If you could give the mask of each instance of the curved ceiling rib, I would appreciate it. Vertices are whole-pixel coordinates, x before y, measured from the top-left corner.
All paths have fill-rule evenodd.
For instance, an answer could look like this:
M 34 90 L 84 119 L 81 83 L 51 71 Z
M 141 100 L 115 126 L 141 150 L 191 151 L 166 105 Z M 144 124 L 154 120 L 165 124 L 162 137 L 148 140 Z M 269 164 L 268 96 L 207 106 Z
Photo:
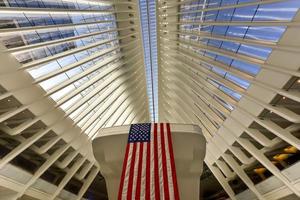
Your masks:
M 289 194 L 295 194 L 299 196 L 300 192 L 294 182 L 294 177 L 285 175 L 290 166 L 299 160 L 298 154 L 287 154 L 289 148 L 300 149 L 300 137 L 299 132 L 300 112 L 299 108 L 300 96 L 299 49 L 300 41 L 295 38 L 299 28 L 298 24 L 300 19 L 298 11 L 300 4 L 297 0 L 267 0 L 263 1 L 239 0 L 199 0 L 197 1 L 158 1 L 159 85 L 159 112 L 160 120 L 165 121 L 183 123 L 195 123 L 200 126 L 207 140 L 207 155 L 205 159 L 206 165 L 222 186 L 231 199 L 279 199 L 273 191 L 269 193 L 258 187 L 268 177 L 273 177 L 285 187 L 289 189 Z M 226 195 L 214 189 L 206 198 L 213 199 Z M 288 158 L 284 161 L 277 158 L 282 156 Z M 259 175 L 259 171 L 266 172 Z M 205 184 L 200 185 L 205 188 Z
M 156 1 L 132 0 L 105 1 L 89 0 L 0 0 L 0 155 L 0 190 L 7 199 L 80 199 L 84 198 L 107 199 L 105 185 L 100 169 L 92 154 L 91 141 L 101 128 L 141 122 L 157 121 L 179 123 L 194 123 L 200 126 L 207 140 L 206 167 L 201 179 L 204 199 L 230 198 L 235 199 L 276 199 L 290 195 L 300 195 L 299 185 L 300 113 L 300 75 L 299 0 L 162 0 Z M 271 183 L 272 189 L 265 187 L 264 183 Z M 219 188 L 213 177 L 219 182 L 223 190 Z
M 1 69 L 1 103 L 0 128 L 1 132 L 0 141 L 1 151 L 0 170 L 0 186 L 7 194 L 8 199 L 28 198 L 47 199 L 80 199 L 91 195 L 97 199 L 107 199 L 103 178 L 99 172 L 99 167 L 93 157 L 90 143 L 100 128 L 139 122 L 149 121 L 149 112 L 147 103 L 146 82 L 140 33 L 139 8 L 137 2 L 123 1 L 114 1 L 62 0 L 35 0 L 31 1 L 23 0 L 0 1 L 0 13 Z M 20 177 L 6 174 L 7 170 L 26 177 L 26 182 L 22 181 Z M 101 191 L 95 188 L 101 186 Z

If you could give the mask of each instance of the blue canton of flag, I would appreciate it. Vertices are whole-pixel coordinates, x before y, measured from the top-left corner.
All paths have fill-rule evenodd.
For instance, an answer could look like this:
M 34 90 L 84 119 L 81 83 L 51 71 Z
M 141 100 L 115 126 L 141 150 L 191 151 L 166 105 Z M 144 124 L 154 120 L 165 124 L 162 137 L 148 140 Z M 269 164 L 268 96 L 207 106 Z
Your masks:
M 131 125 L 128 139 L 128 143 L 141 142 L 149 142 L 150 140 L 151 124 L 149 123 L 145 123 L 141 124 L 133 124 Z

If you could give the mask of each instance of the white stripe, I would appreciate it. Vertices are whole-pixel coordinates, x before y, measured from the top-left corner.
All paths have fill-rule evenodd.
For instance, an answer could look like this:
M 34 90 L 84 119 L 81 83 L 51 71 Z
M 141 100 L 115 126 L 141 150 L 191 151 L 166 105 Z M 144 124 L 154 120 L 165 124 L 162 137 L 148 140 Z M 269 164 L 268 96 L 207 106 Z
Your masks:
M 155 190 L 154 183 L 155 185 L 154 178 L 154 136 L 153 138 L 154 132 L 154 123 L 152 124 L 151 133 L 151 138 L 150 142 L 151 149 L 150 154 L 151 152 L 150 156 L 151 160 L 150 161 L 150 189 L 151 187 L 150 192 L 150 198 L 151 200 L 155 200 Z
M 141 200 L 144 200 L 145 198 L 145 190 L 146 184 L 145 186 L 146 182 L 146 170 L 147 154 L 147 142 L 145 142 L 143 146 L 143 155 L 142 166 L 141 181 Z
M 165 129 L 165 135 L 164 133 L 165 142 L 166 156 L 167 172 L 169 187 L 170 200 L 171 199 L 175 199 L 174 193 L 174 189 L 172 175 L 171 165 L 170 156 L 169 146 L 167 134 L 167 129 Z M 166 128 L 166 124 L 164 127 Z
M 134 167 L 133 178 L 132 196 L 132 199 L 135 199 L 135 195 L 137 184 L 138 168 L 139 162 L 139 158 L 140 144 L 138 141 L 136 144 L 136 151 Z
M 124 183 L 122 193 L 122 200 L 126 200 L 127 198 L 128 183 L 129 179 L 129 173 L 131 164 L 131 160 L 133 148 L 133 144 L 131 142 L 129 145 L 129 150 L 127 164 L 125 172 Z
M 162 160 L 162 153 L 161 140 L 160 125 L 158 126 L 158 130 L 157 134 L 158 133 L 157 137 L 158 143 L 158 159 L 159 163 L 158 161 L 159 167 L 158 167 L 159 169 L 159 175 L 160 191 L 160 195 L 161 199 L 164 199 L 164 190 L 163 177 Z

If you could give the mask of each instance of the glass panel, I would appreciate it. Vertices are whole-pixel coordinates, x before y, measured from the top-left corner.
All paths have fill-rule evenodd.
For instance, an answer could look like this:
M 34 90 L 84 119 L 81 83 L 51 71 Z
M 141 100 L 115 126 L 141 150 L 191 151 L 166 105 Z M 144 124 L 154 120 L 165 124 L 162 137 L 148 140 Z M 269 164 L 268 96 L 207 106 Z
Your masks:
M 140 8 L 141 24 L 143 40 L 144 52 L 144 58 L 147 83 L 147 92 L 149 100 L 149 108 L 151 115 L 151 121 L 158 121 L 158 84 L 157 75 L 158 71 L 157 62 L 157 41 L 156 18 L 156 0 L 139 0 Z
M 291 21 L 298 10 L 300 6 L 300 1 L 296 0 L 290 0 L 282 2 L 245 6 L 236 8 L 216 9 L 204 12 L 200 10 L 203 8 L 216 8 L 229 5 L 240 4 L 257 1 L 258 0 L 199 0 L 201 1 L 188 2 L 180 6 L 180 9 L 183 13 L 179 15 L 182 23 L 178 29 L 183 33 L 178 36 L 185 43 L 180 45 L 184 51 L 181 53 L 193 52 L 197 59 L 203 59 L 202 56 L 207 57 L 205 60 L 209 63 L 216 63 L 216 66 L 195 62 L 201 64 L 201 66 L 212 71 L 225 79 L 226 79 L 245 90 L 249 89 L 250 83 L 246 76 L 241 76 L 241 73 L 234 74 L 235 70 L 229 71 L 224 70 L 233 68 L 247 75 L 256 76 L 260 70 L 259 64 L 267 60 L 273 49 L 258 45 L 251 44 L 251 40 L 259 40 L 269 42 L 278 42 L 287 27 L 281 26 L 276 27 L 260 26 L 235 26 L 230 24 L 230 22 L 274 21 L 283 20 Z M 220 83 L 211 78 L 206 80 L 226 94 L 230 96 L 237 101 L 243 96 L 226 85 L 226 81 Z M 221 25 L 201 25 L 201 20 L 208 22 L 221 22 Z M 233 109 L 233 106 L 228 106 L 229 104 L 224 101 L 223 106 L 231 110 Z M 242 39 L 248 39 L 248 43 L 241 43 L 235 38 Z M 244 56 L 239 59 L 235 59 L 235 54 L 240 54 Z M 258 58 L 257 64 L 247 63 Z M 190 22 L 197 22 L 198 24 L 190 24 Z M 215 99 L 221 103 L 220 98 Z M 190 56 L 186 58 L 194 60 Z M 193 45 L 198 43 L 202 46 Z M 227 40 L 222 40 L 224 36 Z M 187 32 L 190 34 L 183 34 Z

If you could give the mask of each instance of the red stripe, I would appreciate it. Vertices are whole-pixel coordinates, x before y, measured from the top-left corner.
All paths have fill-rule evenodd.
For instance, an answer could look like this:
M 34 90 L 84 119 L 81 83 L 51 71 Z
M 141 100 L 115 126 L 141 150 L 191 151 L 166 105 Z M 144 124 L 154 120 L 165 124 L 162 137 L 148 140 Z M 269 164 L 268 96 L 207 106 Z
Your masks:
M 166 200 L 170 199 L 169 198 L 169 186 L 168 181 L 167 170 L 166 153 L 165 145 L 164 132 L 164 124 L 162 123 L 160 123 L 160 129 L 161 143 L 162 159 L 163 176 L 164 190 L 164 195 Z
M 155 190 L 155 200 L 160 200 L 160 194 L 159 181 L 159 177 L 158 160 L 158 152 L 157 129 L 157 125 L 155 122 L 154 127 L 154 174 Z
M 142 170 L 143 158 L 143 144 L 145 143 L 141 142 L 140 145 L 139 155 L 138 168 L 138 172 L 136 186 L 136 193 L 135 198 L 136 200 L 140 200 L 141 184 L 141 174 Z
M 150 142 L 147 142 L 147 151 L 146 160 L 147 158 L 146 163 L 146 184 L 145 188 L 146 186 L 145 191 L 145 200 L 150 200 L 150 157 L 151 153 L 149 152 L 151 151 Z
M 119 187 L 118 200 L 121 200 L 122 198 L 122 194 L 124 183 L 126 168 L 128 159 L 129 149 L 130 145 L 128 143 L 127 145 L 125 155 L 123 163 L 122 173 Z
M 169 149 L 170 159 L 172 175 L 173 184 L 174 190 L 174 194 L 175 200 L 179 200 L 180 199 L 179 196 L 178 186 L 177 181 L 176 170 L 174 158 L 172 142 L 171 132 L 170 128 L 170 124 L 168 122 L 167 124 L 167 129 L 168 141 Z
M 121 200 L 122 198 L 122 194 L 124 183 L 126 168 L 128 159 L 129 147 L 130 147 L 129 144 L 127 144 L 126 149 L 125 155 L 123 163 L 123 167 L 122 172 L 120 183 L 119 189 L 118 200 Z
M 136 147 L 137 143 L 134 143 L 133 146 L 133 148 L 130 168 L 129 175 L 128 187 L 127 196 L 127 200 L 132 200 L 132 196 L 133 182 L 134 169 L 136 154 Z

